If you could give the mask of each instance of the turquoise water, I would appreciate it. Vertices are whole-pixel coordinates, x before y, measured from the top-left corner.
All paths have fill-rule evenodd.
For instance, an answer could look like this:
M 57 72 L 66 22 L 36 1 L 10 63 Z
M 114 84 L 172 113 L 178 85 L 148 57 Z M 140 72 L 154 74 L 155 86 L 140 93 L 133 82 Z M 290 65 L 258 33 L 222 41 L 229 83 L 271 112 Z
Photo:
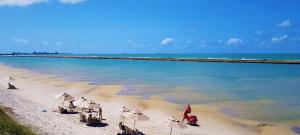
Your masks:
M 94 84 L 120 84 L 125 86 L 123 91 L 119 94 L 124 95 L 140 95 L 147 98 L 153 95 L 159 95 L 172 102 L 183 104 L 189 103 L 196 104 L 200 103 L 220 106 L 224 113 L 238 117 L 257 120 L 270 121 L 277 121 L 300 120 L 300 65 L 272 64 L 222 63 L 175 62 L 167 61 L 141 61 L 119 60 L 72 59 L 46 58 L 34 58 L 0 57 L 0 62 L 14 67 L 25 68 L 44 74 L 55 75 L 67 80 L 74 81 L 85 81 Z M 265 54 L 248 54 L 244 55 L 240 54 L 189 54 L 178 54 L 176 57 L 211 58 L 234 58 L 238 59 L 242 58 L 253 59 L 300 59 L 300 54 Z M 151 55 L 141 54 L 137 55 L 121 54 L 117 56 L 130 57 L 175 57 L 174 54 L 155 54 Z M 113 55 L 104 55 L 108 57 Z

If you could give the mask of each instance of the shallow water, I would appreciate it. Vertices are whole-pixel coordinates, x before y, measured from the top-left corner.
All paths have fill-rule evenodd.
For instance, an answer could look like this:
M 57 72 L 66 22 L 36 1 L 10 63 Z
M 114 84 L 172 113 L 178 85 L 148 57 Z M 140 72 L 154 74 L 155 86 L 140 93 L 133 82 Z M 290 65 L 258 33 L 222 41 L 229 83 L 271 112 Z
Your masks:
M 170 101 L 181 104 L 191 103 L 194 104 L 202 103 L 219 106 L 224 113 L 237 117 L 258 120 L 277 122 L 300 119 L 300 65 L 270 64 L 223 63 L 176 62 L 162 61 L 141 61 L 119 60 L 70 59 L 44 58 L 32 58 L 0 57 L 0 62 L 15 67 L 24 68 L 32 70 L 40 73 L 54 75 L 70 81 L 84 81 L 96 84 L 120 84 L 125 86 L 123 91 L 118 94 L 125 95 L 140 95 L 146 98 L 152 95 L 159 95 Z M 232 54 L 224 55 L 219 54 L 219 57 L 226 58 L 230 57 L 251 59 L 264 58 L 263 53 L 255 57 L 251 55 Z M 299 59 L 300 55 L 271 55 L 269 54 L 264 57 L 276 59 Z M 168 58 L 173 55 L 163 56 Z M 148 57 L 144 53 L 142 57 Z M 215 54 L 208 57 L 216 57 Z M 176 57 L 184 57 L 180 55 Z

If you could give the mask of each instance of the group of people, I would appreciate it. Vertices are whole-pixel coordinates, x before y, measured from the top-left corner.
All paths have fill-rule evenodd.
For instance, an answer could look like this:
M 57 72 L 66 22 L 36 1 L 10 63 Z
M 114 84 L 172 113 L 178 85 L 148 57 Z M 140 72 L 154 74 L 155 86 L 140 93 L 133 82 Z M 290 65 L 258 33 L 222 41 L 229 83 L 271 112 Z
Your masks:
M 64 93 L 62 96 L 64 100 L 63 101 L 62 105 L 58 107 L 60 112 L 60 113 L 79 112 L 80 112 L 80 122 L 84 122 L 88 125 L 94 125 L 101 124 L 102 122 L 102 107 L 91 100 L 85 99 L 87 98 L 82 97 L 78 100 L 77 104 L 74 105 L 74 101 L 76 102 L 70 94 Z M 197 126 L 197 120 L 198 122 L 197 116 L 191 114 L 192 110 L 190 105 L 189 104 L 184 108 L 183 118 L 181 122 L 187 121 L 187 124 L 194 126 Z M 141 135 L 144 134 L 136 129 L 129 128 L 128 126 L 124 125 L 124 122 L 119 122 L 119 127 L 122 132 L 117 134 L 120 135 Z M 133 111 L 123 106 L 122 113 L 127 113 Z M 67 100 L 69 104 L 64 106 L 64 102 L 66 102 Z
M 102 109 L 100 105 L 101 104 L 97 104 L 91 100 L 89 100 L 83 97 L 80 98 L 82 99 L 74 100 L 74 98 L 72 96 L 66 93 L 64 93 L 60 96 L 57 97 L 59 98 L 63 98 L 63 101 L 59 107 L 58 105 L 59 112 L 63 114 L 74 113 L 80 113 L 80 122 L 86 123 L 88 125 L 96 125 L 102 123 Z M 76 102 L 77 100 L 77 104 L 75 106 L 74 102 Z M 65 105 L 65 103 L 66 102 L 69 104 Z
M 102 108 L 100 104 L 96 104 L 94 101 L 86 99 L 87 98 L 81 97 L 80 99 L 76 100 L 69 94 L 67 93 L 63 93 L 63 94 L 55 98 L 62 98 L 63 100 L 60 106 L 58 106 L 59 112 L 63 114 L 74 113 L 79 113 L 80 115 L 80 122 L 86 123 L 86 125 L 90 126 L 97 125 L 102 123 Z M 185 107 L 183 115 L 182 123 L 186 120 L 188 125 L 197 126 L 197 120 L 198 122 L 197 116 L 191 114 L 192 110 L 191 111 L 191 107 L 189 104 Z M 124 126 L 124 122 L 119 122 L 119 127 L 122 132 L 117 134 L 120 135 L 143 135 L 143 133 L 134 128 L 134 129 L 131 128 L 125 125 Z M 127 113 L 133 111 L 123 106 L 122 113 Z M 8 89 L 18 89 L 13 85 L 9 81 L 8 84 Z M 9 80 L 10 80 L 14 80 L 14 78 L 10 77 Z M 76 102 L 75 104 L 73 103 Z

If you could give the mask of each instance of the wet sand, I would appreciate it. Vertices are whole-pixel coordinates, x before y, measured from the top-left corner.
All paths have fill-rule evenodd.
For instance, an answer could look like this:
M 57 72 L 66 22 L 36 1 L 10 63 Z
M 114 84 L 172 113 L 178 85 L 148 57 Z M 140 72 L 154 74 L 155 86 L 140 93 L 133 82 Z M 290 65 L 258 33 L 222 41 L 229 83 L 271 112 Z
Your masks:
M 13 108 L 16 115 L 17 120 L 31 127 L 40 134 L 98 134 L 113 135 L 119 132 L 118 126 L 119 118 L 121 112 L 122 106 L 127 106 L 128 108 L 140 110 L 150 117 L 150 121 L 138 122 L 137 129 L 149 135 L 168 135 L 170 130 L 164 123 L 169 117 L 174 116 L 178 119 L 182 118 L 181 106 L 167 101 L 158 96 L 153 96 L 148 99 L 137 96 L 126 96 L 116 95 L 123 89 L 123 85 L 92 85 L 87 82 L 70 82 L 51 76 L 43 75 L 23 69 L 12 68 L 5 65 L 0 65 L 0 104 L 7 107 Z M 198 117 L 200 127 L 194 127 L 190 126 L 186 129 L 174 129 L 174 134 L 199 135 L 293 135 L 295 134 L 288 125 L 280 124 L 269 125 L 267 124 L 262 124 L 258 121 L 244 120 L 226 116 L 220 112 L 218 108 L 206 105 L 199 104 L 197 105 L 192 105 L 192 113 Z M 88 127 L 84 124 L 80 123 L 78 114 L 65 115 L 54 112 L 59 104 L 59 100 L 55 99 L 53 96 L 65 91 L 69 92 L 77 98 L 83 96 L 94 100 L 103 107 L 103 116 L 106 120 L 103 121 L 109 125 L 102 127 Z M 12 76 L 17 80 L 13 82 L 19 89 L 17 90 L 6 90 L 7 76 Z M 127 119 L 125 123 L 130 126 L 133 125 L 133 121 Z M 41 112 L 44 108 L 48 112 Z

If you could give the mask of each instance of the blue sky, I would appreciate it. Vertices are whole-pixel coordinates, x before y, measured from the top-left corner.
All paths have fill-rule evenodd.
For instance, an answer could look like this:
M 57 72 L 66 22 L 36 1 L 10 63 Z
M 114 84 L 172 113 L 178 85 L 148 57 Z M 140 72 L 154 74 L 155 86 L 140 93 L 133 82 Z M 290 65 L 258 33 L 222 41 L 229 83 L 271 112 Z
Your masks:
M 300 52 L 300 0 L 253 0 L 249 1 L 241 0 L 0 0 L 0 53 L 16 51 L 28 52 L 37 51 L 54 51 L 76 53 L 296 53 Z

